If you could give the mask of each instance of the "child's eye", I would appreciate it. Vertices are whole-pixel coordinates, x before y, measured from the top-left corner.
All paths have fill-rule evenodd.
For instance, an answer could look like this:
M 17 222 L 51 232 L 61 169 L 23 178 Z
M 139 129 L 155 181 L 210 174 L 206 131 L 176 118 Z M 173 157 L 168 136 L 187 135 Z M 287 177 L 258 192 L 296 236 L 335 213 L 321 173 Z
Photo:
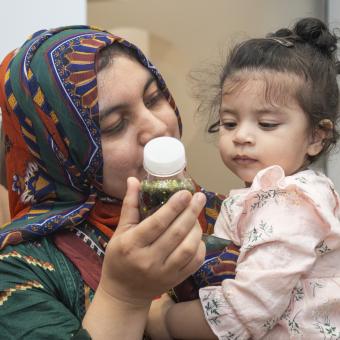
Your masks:
M 266 130 L 270 130 L 274 129 L 280 125 L 279 123 L 265 122 L 259 122 L 259 126 L 262 128 Z
M 164 97 L 163 93 L 159 90 L 158 90 L 152 94 L 148 97 L 147 97 L 145 101 L 145 105 L 147 108 L 151 108 L 156 105 L 161 101 L 165 98 Z
M 223 128 L 227 130 L 231 130 L 235 128 L 237 125 L 237 123 L 232 121 L 228 122 L 221 122 L 219 125 L 223 127 Z

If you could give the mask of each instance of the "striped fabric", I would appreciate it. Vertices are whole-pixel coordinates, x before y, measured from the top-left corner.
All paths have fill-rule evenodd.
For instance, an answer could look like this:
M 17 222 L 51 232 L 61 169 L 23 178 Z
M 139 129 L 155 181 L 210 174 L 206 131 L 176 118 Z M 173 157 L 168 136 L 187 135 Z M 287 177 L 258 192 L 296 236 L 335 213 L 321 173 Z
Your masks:
M 100 216 L 96 216 L 97 209 L 93 209 L 98 203 L 97 194 L 104 196 L 102 190 L 102 156 L 98 112 L 98 97 L 95 64 L 96 56 L 101 49 L 114 43 L 122 44 L 136 51 L 139 60 L 155 77 L 161 89 L 175 110 L 180 127 L 181 122 L 174 102 L 162 78 L 156 69 L 137 47 L 122 39 L 100 29 L 84 26 L 74 26 L 45 31 L 39 31 L 27 40 L 21 48 L 7 56 L 1 65 L 0 72 L 0 98 L 6 147 L 7 181 L 9 189 L 11 215 L 13 222 L 5 227 L 0 234 L 0 250 L 9 244 L 14 244 L 52 234 L 61 229 L 71 228 L 85 221 L 91 210 L 91 222 L 95 227 L 100 224 Z M 113 231 L 119 218 L 121 202 L 116 201 L 109 214 L 114 215 L 110 227 Z M 108 232 L 108 238 L 113 234 Z

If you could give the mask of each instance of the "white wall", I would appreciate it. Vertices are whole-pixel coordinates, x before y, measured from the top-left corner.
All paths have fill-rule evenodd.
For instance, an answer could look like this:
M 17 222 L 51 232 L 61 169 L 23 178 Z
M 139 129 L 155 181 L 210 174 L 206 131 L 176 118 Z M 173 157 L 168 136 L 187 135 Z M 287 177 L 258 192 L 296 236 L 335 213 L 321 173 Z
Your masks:
M 340 166 L 340 141 L 339 144 L 336 148 L 332 154 L 330 154 L 327 160 L 326 171 L 328 175 L 333 181 L 338 192 L 340 193 L 340 178 L 339 174 Z M 333 28 L 337 28 L 337 34 L 339 34 L 340 26 L 340 0 L 327 0 L 327 10 L 326 14 L 329 25 Z M 340 46 L 338 46 L 338 57 L 340 60 Z M 337 127 L 340 128 L 340 126 Z
M 82 24 L 86 24 L 87 20 L 87 0 L 9 0 L 2 0 L 0 3 L 1 7 L 0 12 L 0 30 L 2 33 L 0 43 L 0 63 L 8 52 L 22 45 L 28 36 L 39 30 L 53 28 L 66 25 Z M 0 109 L 0 127 L 2 119 Z
M 65 25 L 82 24 L 86 24 L 87 0 L 2 0 L 0 12 L 0 29 L 1 33 L 0 54 L 0 62 L 9 51 L 21 45 L 29 35 L 41 29 L 46 29 Z

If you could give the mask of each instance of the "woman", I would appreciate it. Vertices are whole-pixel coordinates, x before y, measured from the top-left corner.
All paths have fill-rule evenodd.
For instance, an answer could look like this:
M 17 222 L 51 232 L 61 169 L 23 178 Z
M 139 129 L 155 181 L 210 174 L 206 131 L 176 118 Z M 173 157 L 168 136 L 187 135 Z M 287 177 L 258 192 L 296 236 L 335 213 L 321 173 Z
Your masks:
M 8 55 L 2 63 L 0 73 L 0 91 L 5 139 L 7 174 L 12 222 L 0 232 L 0 327 L 3 338 L 43 338 L 64 339 L 76 337 L 139 339 L 143 333 L 148 312 L 152 299 L 180 282 L 198 268 L 204 257 L 204 244 L 200 241 L 202 230 L 195 223 L 198 217 L 204 231 L 211 230 L 220 200 L 212 194 L 179 192 L 164 206 L 152 216 L 139 223 L 138 200 L 139 179 L 145 174 L 142 168 L 142 154 L 145 143 L 152 138 L 164 135 L 179 137 L 181 133 L 180 119 L 173 100 L 163 80 L 155 68 L 135 46 L 106 32 L 83 26 L 76 26 L 37 32 L 17 51 Z

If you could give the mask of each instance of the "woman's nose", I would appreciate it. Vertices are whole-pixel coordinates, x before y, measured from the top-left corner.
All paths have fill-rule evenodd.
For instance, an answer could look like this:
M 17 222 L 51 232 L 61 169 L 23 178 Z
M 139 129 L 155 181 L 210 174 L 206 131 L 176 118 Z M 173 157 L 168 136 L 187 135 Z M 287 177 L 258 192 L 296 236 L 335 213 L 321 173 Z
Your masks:
M 159 117 L 155 114 L 149 111 L 148 111 L 141 117 L 139 131 L 139 140 L 141 144 L 141 145 L 145 145 L 148 141 L 154 138 L 167 135 L 168 133 L 168 127 L 164 121 Z
M 234 129 L 233 142 L 236 144 L 252 144 L 255 142 L 255 138 L 253 129 L 247 124 L 239 124 L 235 130 Z

